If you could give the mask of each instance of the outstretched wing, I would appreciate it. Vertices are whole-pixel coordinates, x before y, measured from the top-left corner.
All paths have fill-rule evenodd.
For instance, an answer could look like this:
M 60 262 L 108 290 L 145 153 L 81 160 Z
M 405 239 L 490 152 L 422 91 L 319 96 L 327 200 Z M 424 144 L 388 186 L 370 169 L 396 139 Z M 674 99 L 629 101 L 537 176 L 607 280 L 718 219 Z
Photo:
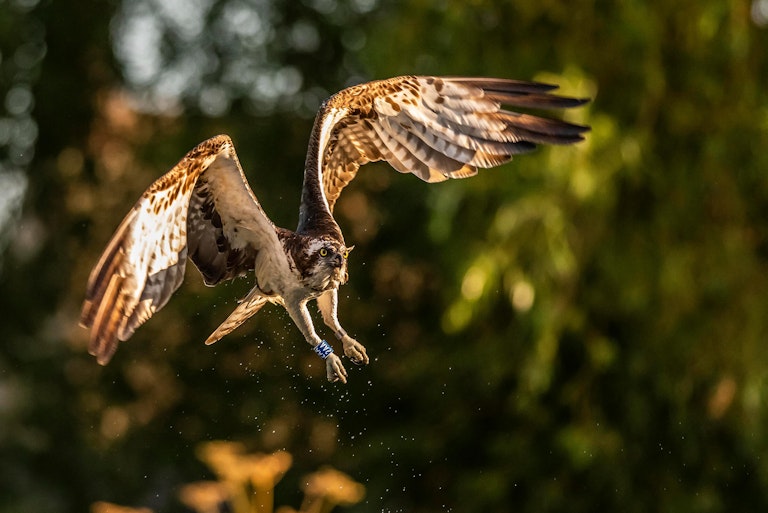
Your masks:
M 118 342 L 128 339 L 138 327 L 164 306 L 183 280 L 187 255 L 195 263 L 209 286 L 240 275 L 252 269 L 258 252 L 281 250 L 274 226 L 264 213 L 247 183 L 230 138 L 222 134 L 203 142 L 188 153 L 180 162 L 148 188 L 119 226 L 90 276 L 80 319 L 81 325 L 90 329 L 89 352 L 97 357 L 99 363 L 106 364 L 115 352 Z
M 330 213 L 343 188 L 354 178 L 360 166 L 369 162 L 385 160 L 401 173 L 412 173 L 427 182 L 437 182 L 452 178 L 463 178 L 475 175 L 478 168 L 488 168 L 510 161 L 513 155 L 531 151 L 538 144 L 570 144 L 583 140 L 582 134 L 589 128 L 549 118 L 506 110 L 502 106 L 539 109 L 567 108 L 585 104 L 585 100 L 557 96 L 550 93 L 556 86 L 546 84 L 491 78 L 431 77 L 405 76 L 353 86 L 334 95 L 321 108 L 316 120 L 305 172 L 302 219 L 306 224 L 323 215 L 312 214 L 310 210 L 327 208 Z

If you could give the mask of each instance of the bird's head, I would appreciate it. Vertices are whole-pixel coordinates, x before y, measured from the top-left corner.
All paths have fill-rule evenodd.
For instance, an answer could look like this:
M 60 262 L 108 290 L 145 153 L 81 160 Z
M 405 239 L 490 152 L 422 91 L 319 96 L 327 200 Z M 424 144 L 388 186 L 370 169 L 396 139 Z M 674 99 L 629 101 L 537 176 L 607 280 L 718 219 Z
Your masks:
M 332 285 L 338 286 L 345 283 L 348 279 L 347 263 L 348 257 L 354 246 L 349 247 L 329 237 L 312 238 L 307 248 L 308 276 L 312 282 L 311 287 L 319 289 L 325 289 Z

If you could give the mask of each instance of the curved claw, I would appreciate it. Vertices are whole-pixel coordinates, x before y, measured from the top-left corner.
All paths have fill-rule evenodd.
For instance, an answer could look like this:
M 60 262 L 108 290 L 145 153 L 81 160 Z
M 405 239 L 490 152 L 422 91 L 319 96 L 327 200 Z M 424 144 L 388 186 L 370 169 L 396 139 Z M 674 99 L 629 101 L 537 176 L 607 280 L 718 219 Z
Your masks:
M 345 355 L 356 365 L 362 365 L 370 363 L 365 347 L 354 339 L 345 334 L 342 340 Z
M 342 363 L 340 358 L 334 354 L 330 354 L 326 359 L 326 363 L 327 379 L 331 382 L 340 381 L 343 383 L 347 383 L 347 372 Z

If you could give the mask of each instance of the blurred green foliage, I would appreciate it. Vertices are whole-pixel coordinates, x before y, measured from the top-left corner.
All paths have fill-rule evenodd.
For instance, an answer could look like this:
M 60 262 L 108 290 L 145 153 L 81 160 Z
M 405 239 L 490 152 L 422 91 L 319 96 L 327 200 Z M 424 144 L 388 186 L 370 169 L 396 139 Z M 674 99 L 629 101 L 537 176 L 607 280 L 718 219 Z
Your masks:
M 205 440 L 237 440 L 258 451 L 289 450 L 294 457 L 293 478 L 329 463 L 366 485 L 366 499 L 348 511 L 619 511 L 730 512 L 768 509 L 768 355 L 768 153 L 768 7 L 765 0 L 586 1 L 202 0 L 194 1 L 0 0 L 1 178 L 26 176 L 24 208 L 3 204 L 0 341 L 0 511 L 84 512 L 96 500 L 182 512 L 175 495 L 183 484 L 212 477 L 193 452 Z M 194 269 L 169 305 L 121 347 L 110 365 L 101 369 L 86 352 L 86 332 L 75 325 L 87 275 L 115 227 L 144 188 L 198 142 L 219 132 L 230 133 L 256 194 L 271 217 L 283 227 L 296 225 L 302 165 L 313 112 L 324 96 L 354 82 L 406 73 L 495 76 L 558 82 L 565 94 L 594 97 L 592 104 L 565 116 L 594 127 L 585 144 L 543 150 L 471 179 L 429 186 L 378 164 L 367 166 L 341 199 L 336 210 L 348 242 L 356 244 L 339 312 L 347 330 L 368 347 L 371 365 L 351 370 L 348 386 L 327 384 L 322 366 L 282 310 L 268 308 L 212 348 L 201 344 L 248 288 L 247 280 L 207 290 Z M 276 497 L 280 504 L 297 504 L 298 497 Z

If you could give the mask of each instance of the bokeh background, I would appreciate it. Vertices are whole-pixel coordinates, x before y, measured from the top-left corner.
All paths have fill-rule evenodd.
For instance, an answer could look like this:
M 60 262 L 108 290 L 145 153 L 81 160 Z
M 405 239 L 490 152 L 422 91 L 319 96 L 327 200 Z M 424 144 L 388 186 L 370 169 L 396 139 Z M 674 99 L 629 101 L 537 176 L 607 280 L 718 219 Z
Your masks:
M 203 441 L 230 440 L 257 451 L 289 450 L 295 463 L 277 492 L 277 504 L 299 505 L 298 476 L 330 464 L 366 486 L 367 495 L 351 512 L 648 512 L 768 511 L 768 0 L 588 1 L 248 0 L 0 0 L 0 512 L 82 512 L 101 500 L 167 512 L 185 511 L 176 496 L 182 484 L 212 476 L 194 454 Z M 86 331 L 76 326 L 87 275 L 120 220 L 147 185 L 199 142 L 219 132 L 231 134 L 254 190 L 276 224 L 295 227 L 305 150 L 314 112 L 323 98 L 349 84 L 406 73 L 498 76 L 558 83 L 564 94 L 595 98 L 592 104 L 562 115 L 593 127 L 585 144 L 541 150 L 472 179 L 430 186 L 378 164 L 365 168 L 337 205 L 337 217 L 355 251 L 339 309 L 343 325 L 369 349 L 370 366 L 350 369 L 349 385 L 327 384 L 322 367 L 282 308 L 270 307 L 213 347 L 201 343 L 250 287 L 247 279 L 208 290 L 193 269 L 169 305 L 120 347 L 111 365 L 102 368 L 86 353 Z

